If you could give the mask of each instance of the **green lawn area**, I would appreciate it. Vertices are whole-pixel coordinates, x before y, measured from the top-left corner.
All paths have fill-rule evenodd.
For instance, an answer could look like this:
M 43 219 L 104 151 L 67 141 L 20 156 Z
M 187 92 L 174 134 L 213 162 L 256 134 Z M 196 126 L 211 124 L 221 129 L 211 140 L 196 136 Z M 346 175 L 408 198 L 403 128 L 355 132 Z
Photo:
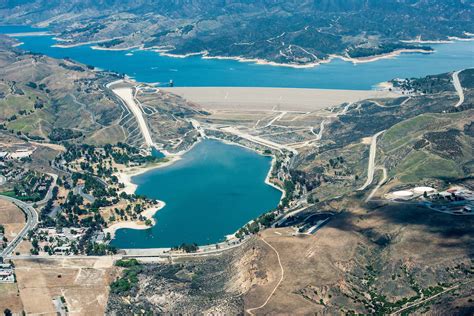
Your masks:
M 1 195 L 17 199 L 21 201 L 38 201 L 40 198 L 39 194 L 36 194 L 32 196 L 22 196 L 20 197 L 15 195 L 14 191 L 3 191 L 5 192 L 0 192 L 0 196 Z

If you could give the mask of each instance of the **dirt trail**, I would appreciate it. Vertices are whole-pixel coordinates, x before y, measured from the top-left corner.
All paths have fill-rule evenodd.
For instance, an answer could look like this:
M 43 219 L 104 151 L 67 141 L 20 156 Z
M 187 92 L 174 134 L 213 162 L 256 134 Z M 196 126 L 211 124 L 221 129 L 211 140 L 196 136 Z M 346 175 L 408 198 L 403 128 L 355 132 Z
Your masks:
M 284 276 L 284 269 L 281 262 L 280 256 L 277 250 L 262 237 L 261 240 L 271 248 L 275 253 L 277 257 L 278 261 L 281 271 L 281 275 L 280 279 L 276 285 L 263 304 L 257 307 L 248 309 L 245 311 L 250 315 L 255 315 L 254 312 L 255 311 L 262 308 L 266 306 L 277 289 L 280 285 L 283 280 Z

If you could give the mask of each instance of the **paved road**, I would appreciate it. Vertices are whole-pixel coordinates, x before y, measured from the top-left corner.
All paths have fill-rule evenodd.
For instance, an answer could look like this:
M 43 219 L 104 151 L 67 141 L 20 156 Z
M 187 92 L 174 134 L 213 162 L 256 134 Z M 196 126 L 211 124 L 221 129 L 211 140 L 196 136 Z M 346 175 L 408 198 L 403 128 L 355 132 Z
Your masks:
M 35 228 L 38 223 L 38 214 L 36 210 L 32 206 L 32 205 L 13 198 L 0 195 L 0 199 L 2 199 L 13 203 L 22 209 L 26 215 L 27 219 L 26 224 L 17 236 L 13 240 L 9 242 L 7 246 L 0 254 L 2 256 L 9 256 L 14 250 L 31 229 Z
M 465 99 L 464 94 L 459 78 L 459 73 L 463 70 L 461 70 L 453 73 L 452 77 L 454 86 L 459 96 L 459 100 L 455 106 L 456 107 L 458 107 L 463 104 L 464 100 Z
M 233 244 L 229 244 L 225 242 L 219 244 L 219 248 L 216 248 L 215 244 L 211 245 L 201 246 L 199 247 L 199 251 L 194 253 L 170 253 L 171 248 L 159 248 L 137 249 L 122 249 L 126 254 L 122 256 L 125 258 L 133 258 L 154 257 L 158 258 L 181 257 L 196 257 L 219 254 L 226 251 L 239 247 L 251 239 L 250 237 L 246 237 L 240 242 Z
M 387 173 L 387 169 L 384 167 L 376 167 L 377 170 L 382 170 L 383 174 L 382 178 L 377 185 L 371 192 L 367 198 L 366 198 L 365 202 L 369 202 L 376 193 L 381 186 L 387 181 L 388 174 Z
M 30 254 L 26 255 L 22 255 L 16 256 L 12 255 L 7 257 L 8 259 L 19 260 L 24 260 L 43 259 L 62 260 L 69 259 L 73 260 L 80 259 L 101 259 L 110 257 L 114 260 L 119 260 L 123 258 L 124 257 L 120 254 L 111 255 L 103 256 L 98 256 L 76 255 L 50 255 L 46 254 L 38 255 L 33 255 Z
M 265 139 L 260 137 L 251 135 L 239 130 L 238 128 L 232 127 L 227 127 L 220 129 L 223 131 L 240 137 L 246 139 L 250 141 L 264 146 L 267 147 L 278 150 L 282 153 L 282 150 L 286 150 L 291 152 L 295 155 L 297 155 L 298 151 L 293 148 L 290 147 L 285 145 L 276 143 L 270 140 Z
M 95 199 L 95 197 L 89 194 L 84 193 L 83 188 L 84 190 L 84 185 L 77 185 L 73 190 L 74 194 L 78 194 L 83 197 L 83 198 L 91 203 L 94 203 Z
M 35 203 L 39 205 L 46 204 L 52 197 L 52 192 L 57 183 L 58 175 L 51 173 L 46 173 L 53 178 L 53 180 L 44 198 L 40 201 L 39 201 Z
M 272 226 L 273 228 L 278 226 L 285 222 L 289 217 L 294 216 L 295 216 L 300 213 L 307 209 L 310 205 L 307 205 L 292 211 L 281 216 L 281 218 L 276 220 L 275 222 Z
M 358 189 L 358 191 L 360 191 L 364 190 L 372 183 L 374 175 L 375 165 L 376 151 L 377 141 L 377 137 L 383 133 L 385 131 L 380 131 L 372 137 L 370 148 L 369 160 L 368 167 L 367 175 L 367 179 L 363 186 Z

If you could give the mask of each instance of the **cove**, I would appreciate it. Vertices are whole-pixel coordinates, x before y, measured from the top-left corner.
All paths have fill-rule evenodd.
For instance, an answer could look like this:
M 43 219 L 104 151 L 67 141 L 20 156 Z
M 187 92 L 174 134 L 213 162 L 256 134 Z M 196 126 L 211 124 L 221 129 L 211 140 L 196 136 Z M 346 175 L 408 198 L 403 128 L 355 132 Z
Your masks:
M 233 233 L 249 221 L 268 211 L 277 207 L 282 193 L 264 182 L 271 165 L 271 158 L 239 146 L 226 144 L 220 141 L 205 139 L 197 144 L 179 160 L 170 166 L 154 169 L 131 179 L 138 187 L 136 193 L 164 201 L 167 205 L 155 214 L 156 225 L 147 230 L 119 229 L 110 244 L 119 248 L 156 248 L 177 246 L 184 242 L 202 245 L 215 243 L 224 240 L 225 236 Z
M 139 50 L 119 51 L 93 50 L 90 45 L 67 48 L 51 47 L 57 43 L 51 36 L 32 36 L 17 38 L 24 44 L 19 48 L 57 58 L 69 57 L 82 63 L 128 75 L 141 82 L 153 83 L 157 82 L 166 83 L 173 79 L 176 86 L 239 86 L 262 87 L 316 88 L 331 89 L 353 89 L 358 90 L 371 89 L 378 83 L 396 78 L 408 78 L 417 77 L 474 67 L 474 41 L 459 41 L 448 44 L 431 44 L 436 52 L 431 54 L 408 53 L 394 58 L 356 65 L 340 60 L 334 60 L 330 63 L 311 68 L 296 69 L 294 68 L 244 63 L 233 60 L 204 59 L 198 56 L 183 58 L 177 58 L 162 56 L 155 52 Z M 14 27 L 0 26 L 0 33 L 10 33 L 34 31 L 39 30 L 26 27 Z

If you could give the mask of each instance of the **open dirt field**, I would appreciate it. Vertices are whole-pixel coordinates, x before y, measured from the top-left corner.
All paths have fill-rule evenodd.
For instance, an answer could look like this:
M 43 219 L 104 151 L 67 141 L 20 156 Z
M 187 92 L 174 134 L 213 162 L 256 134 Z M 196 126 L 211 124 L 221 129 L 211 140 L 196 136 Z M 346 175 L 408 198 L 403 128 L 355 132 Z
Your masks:
M 9 241 L 13 239 L 21 230 L 25 224 L 25 215 L 17 206 L 10 202 L 2 200 L 0 200 L 0 224 L 4 226 L 5 230 L 5 235 Z
M 18 290 L 17 284 L 0 284 L 0 310 L 2 313 L 5 309 L 9 309 L 12 313 L 16 314 L 20 314 L 23 310 L 23 304 L 22 304 Z
M 12 255 L 18 255 L 16 254 L 23 255 L 28 255 L 30 254 L 30 250 L 33 248 L 30 240 L 22 240 L 16 248 L 15 251 Z
M 221 87 L 187 87 L 185 88 L 164 88 L 163 90 L 173 93 L 182 97 L 191 102 L 196 103 L 208 110 L 251 110 L 262 111 L 266 110 L 297 111 L 309 112 L 340 104 L 347 102 L 354 102 L 371 98 L 375 98 L 396 97 L 397 95 L 393 93 L 385 91 L 363 90 L 335 90 L 313 89 L 275 88 Z
M 295 237 L 290 235 L 294 230 L 286 229 L 270 229 L 262 232 L 261 237 L 272 246 L 279 254 L 283 269 L 283 279 L 265 306 L 262 306 L 277 284 L 273 279 L 281 279 L 281 270 L 278 264 L 276 253 L 268 246 L 264 245 L 260 238 L 259 243 L 262 247 L 266 247 L 268 252 L 260 256 L 259 264 L 261 269 L 272 276 L 272 281 L 252 288 L 245 296 L 245 309 L 248 310 L 256 307 L 262 307 L 252 311 L 254 315 L 265 314 L 279 314 L 289 310 L 296 314 L 321 313 L 324 309 L 324 305 L 305 298 L 300 291 L 309 288 L 316 287 L 320 288 L 328 285 L 343 277 L 343 272 L 330 260 L 336 260 L 341 263 L 352 259 L 356 246 L 356 241 L 351 232 L 345 232 L 328 227 L 322 230 L 317 235 Z
M 90 258 L 40 259 L 15 260 L 17 280 L 21 301 L 27 314 L 55 314 L 56 310 L 52 302 L 53 298 L 64 296 L 70 315 L 103 315 L 107 302 L 110 282 L 116 277 L 111 256 L 102 258 Z
M 261 232 L 252 249 L 257 252 L 252 264 L 240 262 L 249 271 L 257 270 L 262 282 L 253 285 L 244 296 L 245 310 L 250 314 L 258 315 L 269 314 L 286 314 L 289 309 L 294 314 L 339 314 L 342 309 L 368 313 L 367 309 L 357 297 L 372 292 L 385 297 L 390 302 L 417 295 L 413 288 L 420 287 L 428 298 L 434 294 L 426 292 L 428 288 L 441 282 L 447 284 L 444 289 L 469 282 L 468 278 L 460 267 L 470 264 L 469 255 L 473 240 L 470 232 L 472 228 L 472 220 L 462 220 L 441 214 L 436 214 L 425 209 L 393 206 L 385 206 L 368 212 L 355 206 L 351 210 L 336 217 L 314 235 L 292 236 L 292 231 L 284 228 L 266 230 Z M 438 305 L 444 300 L 449 300 L 452 293 L 447 291 L 431 302 Z M 466 298 L 469 292 L 459 287 L 459 297 Z M 366 284 L 368 275 L 372 275 L 370 291 Z M 398 309 L 392 306 L 392 311 Z

